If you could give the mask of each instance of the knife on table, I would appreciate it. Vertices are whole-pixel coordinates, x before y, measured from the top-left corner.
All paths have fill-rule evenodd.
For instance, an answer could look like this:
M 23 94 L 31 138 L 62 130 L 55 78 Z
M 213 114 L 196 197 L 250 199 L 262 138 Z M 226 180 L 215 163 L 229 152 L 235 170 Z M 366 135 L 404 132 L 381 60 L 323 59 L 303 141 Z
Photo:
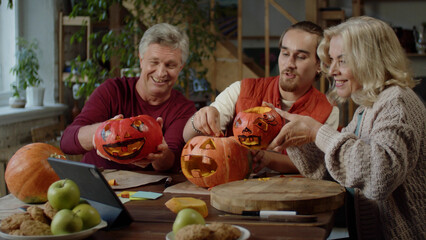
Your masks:
M 247 220 L 263 221 L 282 222 L 304 223 L 313 222 L 317 221 L 317 216 L 313 215 L 298 215 L 293 211 L 243 211 L 242 215 L 230 215 L 232 214 L 218 215 L 221 217 L 230 219 Z

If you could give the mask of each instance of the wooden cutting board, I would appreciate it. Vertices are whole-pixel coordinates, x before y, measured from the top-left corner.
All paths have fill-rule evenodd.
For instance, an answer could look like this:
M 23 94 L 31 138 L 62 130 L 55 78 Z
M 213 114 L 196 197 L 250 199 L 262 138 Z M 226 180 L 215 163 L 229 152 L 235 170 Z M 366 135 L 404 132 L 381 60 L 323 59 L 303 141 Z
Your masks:
M 236 214 L 240 214 L 244 211 L 275 210 L 294 210 L 301 214 L 311 214 L 324 212 L 336 209 L 342 206 L 344 202 L 345 188 L 334 182 L 322 180 L 315 180 L 304 178 L 276 177 L 278 178 L 265 178 L 236 181 L 216 186 L 211 189 L 210 198 L 211 205 L 217 209 L 223 211 Z

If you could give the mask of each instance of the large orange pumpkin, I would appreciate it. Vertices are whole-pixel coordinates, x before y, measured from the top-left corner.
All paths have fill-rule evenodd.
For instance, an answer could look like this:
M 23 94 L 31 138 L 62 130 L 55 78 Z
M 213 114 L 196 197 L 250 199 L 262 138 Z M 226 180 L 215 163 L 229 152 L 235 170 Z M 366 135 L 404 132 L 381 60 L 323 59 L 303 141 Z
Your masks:
M 241 180 L 249 176 L 251 172 L 251 154 L 249 150 L 241 145 L 232 137 L 222 137 L 196 136 L 188 141 L 182 150 L 181 163 L 182 172 L 189 181 L 199 186 L 208 188 L 225 183 L 238 180 Z
M 47 160 L 48 157 L 52 157 L 65 159 L 64 153 L 59 149 L 46 143 L 33 143 L 24 146 L 17 151 L 8 162 L 5 173 L 5 181 L 10 192 L 17 198 L 26 203 L 42 203 L 47 201 L 47 190 L 52 183 L 60 179 L 58 176 L 50 165 Z
M 240 143 L 248 148 L 258 150 L 265 149 L 281 130 L 283 123 L 282 117 L 273 109 L 269 107 L 263 106 L 248 109 L 238 113 L 234 120 L 233 127 L 233 135 L 238 139 Z
M 135 117 L 114 119 L 108 120 L 99 126 L 95 134 L 95 144 L 97 149 L 104 157 L 116 162 L 123 164 L 128 164 L 143 159 L 150 153 L 157 151 L 157 146 L 162 143 L 163 137 L 161 127 L 155 119 L 147 115 L 140 115 Z

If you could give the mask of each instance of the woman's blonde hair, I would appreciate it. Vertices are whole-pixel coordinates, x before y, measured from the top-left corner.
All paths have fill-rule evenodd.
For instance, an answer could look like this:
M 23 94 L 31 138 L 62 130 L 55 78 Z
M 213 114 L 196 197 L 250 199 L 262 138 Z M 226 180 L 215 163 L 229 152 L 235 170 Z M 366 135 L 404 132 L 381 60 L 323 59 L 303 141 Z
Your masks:
M 351 18 L 345 22 L 329 28 L 324 31 L 324 37 L 318 48 L 317 53 L 320 58 L 322 71 L 328 74 L 328 69 L 330 65 L 329 47 L 331 38 L 338 35 L 342 37 L 346 63 L 351 70 L 355 80 L 361 84 L 362 89 L 350 95 L 354 102 L 360 105 L 371 106 L 376 100 L 378 95 L 388 86 L 395 85 L 411 88 L 415 86 L 415 82 L 412 78 L 408 59 L 393 29 L 386 23 L 382 21 L 371 17 L 363 16 Z M 338 96 L 334 87 L 334 81 L 332 80 L 330 90 L 327 94 L 331 101 L 343 102 L 347 99 Z

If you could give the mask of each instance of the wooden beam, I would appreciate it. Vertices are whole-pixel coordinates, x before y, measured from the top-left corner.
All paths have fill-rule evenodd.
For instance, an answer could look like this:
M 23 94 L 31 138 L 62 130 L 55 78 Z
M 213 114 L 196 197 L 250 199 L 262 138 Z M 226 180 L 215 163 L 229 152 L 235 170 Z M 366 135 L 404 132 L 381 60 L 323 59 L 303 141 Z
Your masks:
M 238 0 L 238 68 L 239 76 L 238 74 L 240 81 L 243 77 L 243 73 L 242 50 L 242 0 Z
M 318 4 L 317 0 L 305 0 L 305 10 L 306 20 L 309 21 L 316 23 L 318 23 Z
M 361 16 L 363 13 L 362 8 L 363 10 L 363 0 L 352 0 L 352 16 Z
M 209 99 L 213 102 L 215 100 L 216 94 L 216 79 L 217 75 L 216 73 L 217 69 L 216 67 L 215 50 L 212 54 L 211 59 L 211 65 L 209 68 L 210 81 L 211 87 L 213 94 L 211 94 L 211 99 Z M 215 28 L 213 18 L 214 20 L 214 12 L 215 4 L 215 0 L 210 0 L 210 24 L 211 32 L 215 33 Z
M 90 25 L 90 17 L 84 16 L 68 17 L 70 16 L 63 16 L 63 20 L 62 21 L 64 26 L 86 26 Z
M 64 64 L 63 53 L 63 13 L 59 11 L 59 15 L 58 34 L 58 50 L 59 48 L 58 55 L 58 59 L 59 57 L 58 64 L 58 79 L 59 103 L 64 103 L 64 89 L 63 76 L 62 76 Z
M 113 34 L 118 35 L 121 27 L 121 7 L 118 3 L 114 3 L 114 4 L 110 6 L 108 12 L 110 16 L 109 27 L 109 29 L 113 31 Z M 120 77 L 120 60 L 118 56 L 112 56 L 110 60 L 110 65 L 113 70 L 113 75 L 116 77 Z
M 353 100 L 351 99 L 349 99 L 348 104 L 348 118 L 347 122 L 349 123 L 352 119 L 354 114 L 355 109 Z
M 269 77 L 270 72 L 269 51 L 269 0 L 265 0 L 264 3 L 265 1 L 265 77 Z
M 290 20 L 292 24 L 299 22 L 283 8 L 274 0 L 269 0 L 269 1 L 271 4 L 273 6 L 283 15 L 289 20 Z

